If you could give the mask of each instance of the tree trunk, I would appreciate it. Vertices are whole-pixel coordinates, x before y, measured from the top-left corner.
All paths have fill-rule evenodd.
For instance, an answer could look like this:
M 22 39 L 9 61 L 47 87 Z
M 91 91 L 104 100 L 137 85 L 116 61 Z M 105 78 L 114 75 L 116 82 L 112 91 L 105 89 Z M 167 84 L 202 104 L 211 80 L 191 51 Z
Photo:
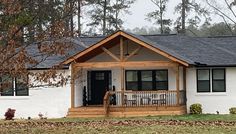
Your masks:
M 119 13 L 118 9 L 116 9 L 115 14 L 115 20 L 116 20 L 115 24 L 116 32 L 119 28 L 118 27 L 118 17 Z M 118 5 L 118 0 L 116 0 L 116 5 Z
M 77 6 L 78 10 L 77 8 L 78 12 L 77 10 L 78 21 L 78 36 L 82 35 L 81 34 L 81 0 L 79 0 L 77 1 L 78 7 Z
M 74 28 L 73 17 L 73 10 L 74 6 L 73 8 L 74 4 L 73 2 L 70 2 L 70 28 L 71 36 L 73 37 Z
M 104 12 L 103 17 L 103 35 L 106 35 L 106 16 L 107 4 L 107 0 L 104 0 L 104 5 L 103 9 L 104 7 L 103 11 L 104 9 L 103 14 Z
M 162 0 L 160 0 L 160 13 L 161 27 L 161 34 L 163 34 L 163 13 Z
M 71 24 L 69 24 L 70 20 L 70 16 L 69 15 L 65 17 L 65 31 L 69 31 L 70 29 L 69 25 Z M 69 14 L 69 8 L 68 10 L 69 6 L 69 0 L 66 0 L 65 3 L 64 7 L 65 5 L 64 10 L 65 15 L 66 14 Z
M 182 24 L 182 28 L 181 32 L 185 34 L 186 30 L 185 26 L 186 12 L 186 3 L 187 5 L 186 0 L 182 0 L 182 16 L 181 14 L 182 22 L 181 26 Z

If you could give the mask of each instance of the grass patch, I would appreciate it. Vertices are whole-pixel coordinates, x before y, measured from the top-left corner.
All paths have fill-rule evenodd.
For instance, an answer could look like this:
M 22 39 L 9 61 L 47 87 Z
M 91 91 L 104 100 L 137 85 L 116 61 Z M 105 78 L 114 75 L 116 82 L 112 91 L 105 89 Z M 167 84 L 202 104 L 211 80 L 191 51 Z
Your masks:
M 229 114 L 225 115 L 207 114 L 203 114 L 199 115 L 183 115 L 165 116 L 152 116 L 140 117 L 136 117 L 118 118 L 83 118 L 67 118 L 53 119 L 49 119 L 49 121 L 56 122 L 78 122 L 91 121 L 108 120 L 115 121 L 132 120 L 173 120 L 190 121 L 236 121 L 236 115 L 231 115 Z

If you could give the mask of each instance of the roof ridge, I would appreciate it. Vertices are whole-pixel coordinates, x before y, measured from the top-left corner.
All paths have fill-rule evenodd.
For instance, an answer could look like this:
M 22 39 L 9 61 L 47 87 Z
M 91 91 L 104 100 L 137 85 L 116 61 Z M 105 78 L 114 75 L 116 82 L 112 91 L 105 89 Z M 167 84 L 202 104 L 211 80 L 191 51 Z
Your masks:
M 80 36 L 76 38 L 105 38 L 107 36 L 100 35 L 98 36 Z
M 177 34 L 145 34 L 147 35 L 143 34 L 137 34 L 135 35 L 146 36 L 170 36 L 179 35 Z
M 223 38 L 236 37 L 236 35 L 214 35 L 216 36 L 212 36 L 202 37 L 205 38 Z

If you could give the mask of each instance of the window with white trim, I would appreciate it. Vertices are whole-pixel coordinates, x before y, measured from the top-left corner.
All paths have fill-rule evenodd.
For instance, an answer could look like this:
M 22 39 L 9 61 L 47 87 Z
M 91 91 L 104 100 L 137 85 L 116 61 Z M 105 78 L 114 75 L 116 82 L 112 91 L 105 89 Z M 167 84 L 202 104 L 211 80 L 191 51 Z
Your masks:
M 226 92 L 226 88 L 225 75 L 225 69 L 219 68 L 215 68 L 217 69 L 197 69 L 197 91 L 198 93 L 205 92 Z
M 197 92 L 210 92 L 210 70 L 208 69 L 198 69 L 197 72 Z
M 225 69 L 212 69 L 212 92 L 225 92 L 226 88 L 224 87 L 226 87 L 225 82 Z

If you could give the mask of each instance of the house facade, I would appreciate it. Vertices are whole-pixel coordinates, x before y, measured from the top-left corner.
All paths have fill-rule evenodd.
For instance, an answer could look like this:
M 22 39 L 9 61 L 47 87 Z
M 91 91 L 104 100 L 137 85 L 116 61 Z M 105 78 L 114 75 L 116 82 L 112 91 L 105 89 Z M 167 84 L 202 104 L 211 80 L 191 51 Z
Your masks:
M 71 81 L 63 87 L 48 87 L 28 89 L 28 94 L 19 97 L 16 93 L 10 96 L 0 95 L 0 117 L 2 117 L 7 108 L 12 108 L 16 109 L 16 118 L 37 117 L 40 112 L 49 118 L 68 117 L 102 117 L 106 116 L 113 117 L 141 116 L 156 115 L 176 115 L 188 113 L 190 104 L 198 103 L 202 104 L 204 113 L 216 113 L 225 114 L 229 113 L 229 108 L 235 107 L 236 84 L 234 84 L 236 73 L 236 44 L 235 45 L 236 37 L 197 38 L 178 35 L 153 35 L 143 36 L 127 33 L 123 31 L 118 31 L 113 34 L 106 37 L 86 38 L 78 39 L 80 44 L 84 48 L 79 50 L 68 58 L 59 60 L 63 64 L 69 66 L 69 68 L 58 71 L 71 76 Z M 13 91 L 17 92 L 17 81 L 13 87 Z

